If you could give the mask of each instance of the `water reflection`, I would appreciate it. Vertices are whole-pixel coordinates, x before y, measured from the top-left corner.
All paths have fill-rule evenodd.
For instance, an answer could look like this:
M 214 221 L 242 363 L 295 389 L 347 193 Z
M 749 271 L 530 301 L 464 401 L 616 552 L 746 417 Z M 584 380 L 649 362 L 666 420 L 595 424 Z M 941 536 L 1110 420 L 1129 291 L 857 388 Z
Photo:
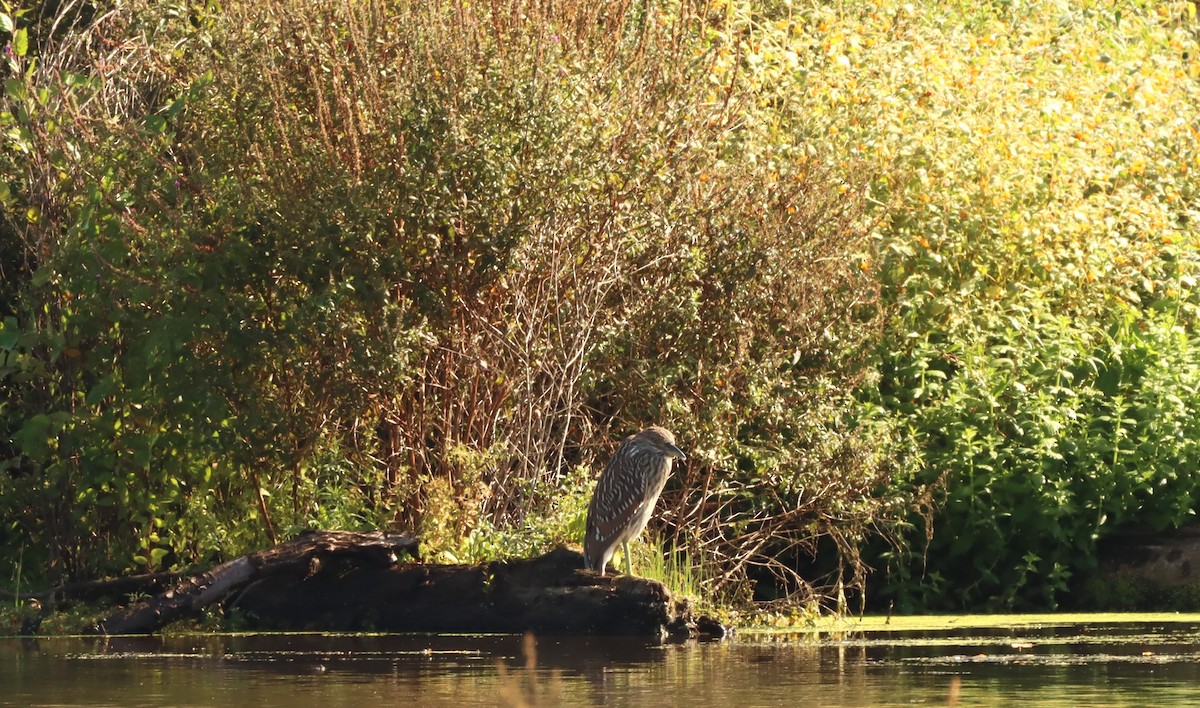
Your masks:
M 232 706 L 279 707 L 395 705 L 446 706 L 544 705 L 669 706 L 740 705 L 900 706 L 916 704 L 978 706 L 1023 702 L 1041 706 L 1134 705 L 1193 705 L 1200 694 L 1200 626 L 1163 624 L 1150 626 L 1076 626 L 1035 629 L 836 635 L 820 639 L 743 637 L 720 643 L 660 647 L 627 638 L 537 638 L 533 653 L 520 636 L 257 635 L 48 639 L 0 639 L 0 706 Z

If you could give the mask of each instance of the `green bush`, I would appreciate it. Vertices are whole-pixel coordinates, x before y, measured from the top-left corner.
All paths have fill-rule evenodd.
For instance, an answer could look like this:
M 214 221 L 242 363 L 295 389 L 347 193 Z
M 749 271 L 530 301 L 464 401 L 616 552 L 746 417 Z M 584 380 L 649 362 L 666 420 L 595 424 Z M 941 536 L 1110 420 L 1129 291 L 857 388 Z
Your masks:
M 895 52 L 895 40 L 907 37 L 912 48 L 885 66 L 874 54 L 862 61 L 876 68 L 861 90 L 915 98 L 900 112 L 886 112 L 850 140 L 874 141 L 876 151 L 894 160 L 909 177 L 880 187 L 900 205 L 878 227 L 880 277 L 894 316 L 882 342 L 879 387 L 867 395 L 906 431 L 898 481 L 918 494 L 930 491 L 931 506 L 913 519 L 906 552 L 880 558 L 891 567 L 886 592 L 907 609 L 1055 607 L 1075 580 L 1095 568 L 1097 539 L 1130 527 L 1164 530 L 1189 522 L 1198 489 L 1194 420 L 1198 411 L 1196 291 L 1197 112 L 1200 96 L 1194 17 L 1182 4 L 1139 8 L 1031 3 L 1018 13 L 999 2 L 988 6 L 906 9 L 882 53 Z
M 1187 522 L 1196 503 L 1197 293 L 1200 64 L 1193 3 L 1115 8 L 1103 3 L 786 3 L 506 4 L 270 1 L 222 4 L 128 2 L 106 14 L 4 13 L 7 37 L 0 268 L 0 428 L 0 556 L 22 559 L 22 583 L 224 558 L 312 525 L 397 526 L 423 532 L 434 554 L 461 559 L 530 552 L 577 537 L 589 480 L 622 436 L 652 422 L 673 428 L 690 458 L 667 489 L 651 536 L 707 594 L 775 596 L 830 600 L 865 581 L 865 560 L 887 574 L 880 592 L 908 608 L 1052 606 L 1095 564 L 1095 540 L 1130 526 L 1164 529 Z
M 28 236 L 19 245 L 37 267 L 13 306 L 18 365 L 3 413 L 13 447 L 0 501 L 18 522 L 5 548 L 47 546 L 49 574 L 83 575 L 230 555 L 311 524 L 397 525 L 426 533 L 434 552 L 461 559 L 520 552 L 575 538 L 587 490 L 578 471 L 596 469 L 620 437 L 652 421 L 673 427 L 694 461 L 672 482 L 662 526 L 695 563 L 709 565 L 707 592 L 731 590 L 762 565 L 804 590 L 811 578 L 792 563 L 830 537 L 854 566 L 857 537 L 895 508 L 874 500 L 882 469 L 872 450 L 882 431 L 856 424 L 849 410 L 879 318 L 875 286 L 862 264 L 861 184 L 837 173 L 822 144 L 802 105 L 778 105 L 745 49 L 762 31 L 754 17 L 696 4 L 633 7 L 624 15 L 602 5 L 272 1 L 219 8 L 134 2 L 45 45 L 38 63 L 21 60 L 4 109 L 13 126 L 7 168 L 19 177 L 10 216 Z

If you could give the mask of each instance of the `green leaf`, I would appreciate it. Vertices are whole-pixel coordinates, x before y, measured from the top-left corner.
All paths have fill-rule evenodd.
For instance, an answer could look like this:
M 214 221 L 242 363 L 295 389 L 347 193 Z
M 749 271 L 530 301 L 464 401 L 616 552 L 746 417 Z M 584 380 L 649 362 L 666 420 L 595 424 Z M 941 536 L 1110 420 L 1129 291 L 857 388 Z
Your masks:
M 6 95 L 10 98 L 17 101 L 23 101 L 27 94 L 24 83 L 18 79 L 14 78 L 9 78 L 4 81 L 4 87 Z
M 26 29 L 21 29 L 14 32 L 12 44 L 14 52 L 19 56 L 25 56 L 28 50 L 28 34 Z
M 16 433 L 12 435 L 12 439 L 20 448 L 25 455 L 35 462 L 43 462 L 48 459 L 51 451 L 51 433 L 52 421 L 46 414 L 38 414 L 28 419 Z
M 11 352 L 15 348 L 19 338 L 19 331 L 17 325 L 16 319 L 12 317 L 6 317 L 0 324 L 0 348 L 7 352 Z
M 101 378 L 97 383 L 87 394 L 86 401 L 88 405 L 98 405 L 116 391 L 117 387 L 111 375 Z
M 164 133 L 168 125 L 166 119 L 161 116 L 156 115 L 152 115 L 147 118 L 145 122 L 147 130 L 152 133 L 159 134 Z
M 8 13 L 0 13 L 0 31 L 12 34 L 16 26 L 13 19 Z

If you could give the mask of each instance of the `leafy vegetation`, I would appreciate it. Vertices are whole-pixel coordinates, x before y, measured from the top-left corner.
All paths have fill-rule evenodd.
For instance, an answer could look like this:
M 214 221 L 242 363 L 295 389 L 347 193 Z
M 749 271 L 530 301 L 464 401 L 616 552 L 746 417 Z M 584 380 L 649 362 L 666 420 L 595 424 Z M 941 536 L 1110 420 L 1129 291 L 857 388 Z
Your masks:
M 278 2 L 225 6 L 133 3 L 80 22 L 22 19 L 43 32 L 40 57 L 15 56 L 8 88 L 10 207 L 17 253 L 31 274 L 5 321 L 7 397 L 6 548 L 44 548 L 25 565 L 64 578 L 226 557 L 308 525 L 399 526 L 421 531 L 441 557 L 465 560 L 573 539 L 590 487 L 585 478 L 621 435 L 653 421 L 674 427 L 696 461 L 668 495 L 665 522 L 697 563 L 728 564 L 707 590 L 737 589 L 755 564 L 788 570 L 779 553 L 828 537 L 844 540 L 879 517 L 879 468 L 846 412 L 879 318 L 872 279 L 851 256 L 866 245 L 858 190 L 830 170 L 803 166 L 823 149 L 794 137 L 815 132 L 801 107 L 771 107 L 754 81 L 721 58 L 739 50 L 741 27 L 714 9 L 688 5 L 649 12 L 588 6 L 489 8 L 451 4 Z
M 884 53 L 897 50 L 903 37 L 912 50 L 885 64 L 875 57 L 863 90 L 876 95 L 910 94 L 916 101 L 865 130 L 877 138 L 874 149 L 910 166 L 908 181 L 886 185 L 901 203 L 880 232 L 879 276 L 896 314 L 883 341 L 878 402 L 901 422 L 918 482 L 937 486 L 932 516 L 919 520 L 909 537 L 912 556 L 895 564 L 889 587 L 905 607 L 964 608 L 1056 607 L 1075 579 L 1095 570 L 1097 538 L 1128 528 L 1163 530 L 1188 522 L 1197 502 L 1197 308 L 1198 101 L 1200 93 L 1195 6 L 1183 3 L 1136 7 L 1056 3 L 996 4 L 975 9 L 922 7 L 895 23 Z
M 435 558 L 464 561 L 531 552 L 578 537 L 594 473 L 622 436 L 654 421 L 673 429 L 690 458 L 666 492 L 639 564 L 710 598 L 783 597 L 840 607 L 876 567 L 872 596 L 905 609 L 1052 607 L 1095 566 L 1096 540 L 1124 528 L 1167 529 L 1187 522 L 1197 502 L 1200 376 L 1195 283 L 1200 216 L 1200 66 L 1194 3 L 880 3 L 859 7 L 810 2 L 508 3 L 271 0 L 223 4 L 180 1 L 6 6 L 0 243 L 0 558 L 18 564 L 14 587 L 227 558 L 309 526 L 418 530 Z

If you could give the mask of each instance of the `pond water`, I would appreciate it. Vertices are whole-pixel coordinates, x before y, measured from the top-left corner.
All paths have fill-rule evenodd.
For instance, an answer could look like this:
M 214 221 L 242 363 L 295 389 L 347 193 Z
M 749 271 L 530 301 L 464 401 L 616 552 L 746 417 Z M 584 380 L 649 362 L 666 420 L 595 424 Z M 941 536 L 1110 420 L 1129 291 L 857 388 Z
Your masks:
M 302 708 L 309 706 L 516 706 L 520 705 L 703 706 L 950 706 L 1137 706 L 1200 705 L 1200 622 L 1084 623 L 1013 628 L 910 632 L 852 632 L 822 636 L 741 634 L 724 642 L 657 647 L 633 639 L 494 636 L 361 635 L 244 635 L 96 638 L 0 639 L 0 706 L 240 706 Z

